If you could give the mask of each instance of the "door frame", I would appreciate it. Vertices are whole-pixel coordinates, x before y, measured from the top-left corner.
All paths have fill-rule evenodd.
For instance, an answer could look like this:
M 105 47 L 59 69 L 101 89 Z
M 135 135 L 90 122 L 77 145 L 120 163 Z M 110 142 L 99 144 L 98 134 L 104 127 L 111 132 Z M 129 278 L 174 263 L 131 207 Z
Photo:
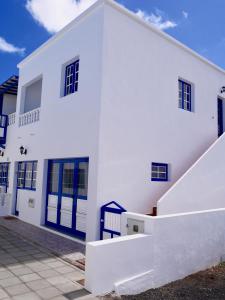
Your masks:
M 78 178 L 78 174 L 77 172 L 80 162 L 89 162 L 89 157 L 83 157 L 81 158 L 74 158 L 56 159 L 52 159 L 48 160 L 47 175 L 47 190 L 46 194 L 45 213 L 45 225 L 58 231 L 66 234 L 72 236 L 77 237 L 85 241 L 86 235 L 86 231 L 85 233 L 77 230 L 76 227 L 76 222 L 77 202 L 77 198 L 82 200 L 87 201 L 88 196 L 82 196 L 78 195 L 77 182 Z M 66 163 L 74 163 L 74 188 L 73 195 L 67 194 L 62 192 L 63 169 L 63 165 Z M 60 218 L 62 198 L 63 196 L 73 198 L 72 219 L 72 228 L 69 228 L 60 224 Z M 48 214 L 48 195 L 53 195 L 58 196 L 57 211 L 57 224 L 47 221 Z M 59 163 L 58 192 L 59 193 L 50 193 L 50 168 L 52 163 Z

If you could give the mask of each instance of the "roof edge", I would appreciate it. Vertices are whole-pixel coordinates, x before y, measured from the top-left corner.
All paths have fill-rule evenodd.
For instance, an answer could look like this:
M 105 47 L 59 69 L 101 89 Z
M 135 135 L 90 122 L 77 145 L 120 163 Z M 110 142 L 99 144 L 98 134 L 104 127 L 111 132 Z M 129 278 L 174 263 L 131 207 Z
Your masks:
M 217 70 L 225 74 L 225 69 L 224 69 L 216 64 L 207 59 L 203 56 L 199 54 L 195 51 L 179 41 L 168 34 L 161 30 L 160 30 L 153 25 L 142 19 L 133 12 L 129 10 L 125 7 L 124 6 L 119 4 L 112 0 L 105 0 L 110 6 L 116 9 L 130 17 L 137 22 L 146 27 L 167 40 L 191 54 L 205 63 Z
M 84 11 L 78 16 L 74 19 L 68 24 L 55 34 L 46 41 L 20 62 L 17 65 L 18 69 L 22 67 L 34 57 L 39 54 L 39 53 L 62 37 L 64 33 L 70 31 L 75 24 L 85 17 L 90 13 L 97 7 L 99 7 L 104 4 L 104 2 L 107 0 L 98 0 L 93 4 L 90 7 Z
M 62 35 L 70 30 L 73 26 L 90 13 L 97 7 L 106 3 L 115 9 L 126 15 L 131 18 L 138 23 L 144 26 L 177 46 L 195 57 L 216 70 L 222 72 L 225 76 L 225 70 L 196 52 L 190 48 L 168 34 L 158 29 L 153 25 L 147 22 L 139 17 L 133 12 L 129 10 L 122 5 L 117 3 L 113 0 L 98 0 L 86 10 L 73 20 L 67 25 L 57 33 L 35 50 L 17 65 L 18 69 L 22 67 L 35 56 L 38 54 L 50 45 L 60 39 Z

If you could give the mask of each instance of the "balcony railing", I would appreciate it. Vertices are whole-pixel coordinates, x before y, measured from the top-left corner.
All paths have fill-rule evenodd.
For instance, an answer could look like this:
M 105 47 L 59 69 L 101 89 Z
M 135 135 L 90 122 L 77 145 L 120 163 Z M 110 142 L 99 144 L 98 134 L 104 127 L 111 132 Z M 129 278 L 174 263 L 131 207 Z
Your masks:
M 19 125 L 20 127 L 23 126 L 36 122 L 40 120 L 40 109 L 38 108 L 28 112 L 21 115 L 20 114 L 19 121 Z
M 15 124 L 16 113 L 12 113 L 8 115 L 8 124 L 9 126 Z

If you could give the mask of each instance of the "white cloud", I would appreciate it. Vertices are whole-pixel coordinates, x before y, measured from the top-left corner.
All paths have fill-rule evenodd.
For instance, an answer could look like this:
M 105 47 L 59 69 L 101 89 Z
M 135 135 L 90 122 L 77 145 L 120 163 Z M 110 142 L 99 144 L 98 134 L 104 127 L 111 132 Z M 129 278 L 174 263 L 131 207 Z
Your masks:
M 157 27 L 158 29 L 163 30 L 176 27 L 178 25 L 174 21 L 166 19 L 163 12 L 159 10 L 156 10 L 156 13 L 153 13 L 149 14 L 146 12 L 140 9 L 137 10 L 136 15 L 143 19 L 149 23 L 150 23 Z
M 89 7 L 97 1 L 95 0 L 37 0 L 27 0 L 26 4 L 26 8 L 30 13 L 35 20 L 46 29 L 49 33 L 53 33 L 57 32 L 65 26 Z
M 188 12 L 184 11 L 182 11 L 182 14 L 185 19 L 188 19 L 188 15 L 189 16 Z
M 12 44 L 8 43 L 4 38 L 0 37 L 0 50 L 1 52 L 12 53 L 17 53 L 23 55 L 25 51 L 25 48 L 21 48 L 17 47 Z

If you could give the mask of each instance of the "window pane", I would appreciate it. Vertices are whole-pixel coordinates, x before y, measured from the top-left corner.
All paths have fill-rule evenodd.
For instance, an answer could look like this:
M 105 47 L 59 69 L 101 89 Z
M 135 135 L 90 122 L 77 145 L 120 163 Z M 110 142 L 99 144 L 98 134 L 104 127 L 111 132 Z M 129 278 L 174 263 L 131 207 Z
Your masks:
M 26 167 L 25 182 L 25 188 L 31 188 L 32 176 L 32 168 L 33 164 L 32 162 L 28 162 L 26 163 Z
M 88 187 L 88 162 L 81 162 L 79 163 L 78 176 L 78 196 L 82 196 L 87 197 Z
M 158 173 L 156 172 L 152 172 L 152 178 L 158 178 Z
M 57 163 L 52 163 L 50 166 L 49 183 L 49 189 L 50 193 L 58 193 L 59 174 L 59 164 Z
M 153 165 L 152 166 L 152 170 L 153 172 L 157 172 L 158 171 L 158 167 Z
M 24 188 L 24 177 L 25 167 L 25 163 L 23 162 L 21 163 L 19 163 L 18 166 L 18 174 L 17 176 L 18 180 L 18 184 L 17 184 L 19 188 Z
M 62 193 L 65 194 L 73 195 L 74 191 L 74 163 L 64 163 L 63 166 L 63 176 L 62 189 Z
M 166 167 L 164 166 L 159 166 L 159 172 L 166 172 Z
M 36 183 L 37 169 L 37 162 L 33 162 L 33 170 L 32 185 L 32 189 L 35 189 L 36 187 Z
M 160 179 L 166 179 L 166 173 L 160 173 L 158 174 Z

